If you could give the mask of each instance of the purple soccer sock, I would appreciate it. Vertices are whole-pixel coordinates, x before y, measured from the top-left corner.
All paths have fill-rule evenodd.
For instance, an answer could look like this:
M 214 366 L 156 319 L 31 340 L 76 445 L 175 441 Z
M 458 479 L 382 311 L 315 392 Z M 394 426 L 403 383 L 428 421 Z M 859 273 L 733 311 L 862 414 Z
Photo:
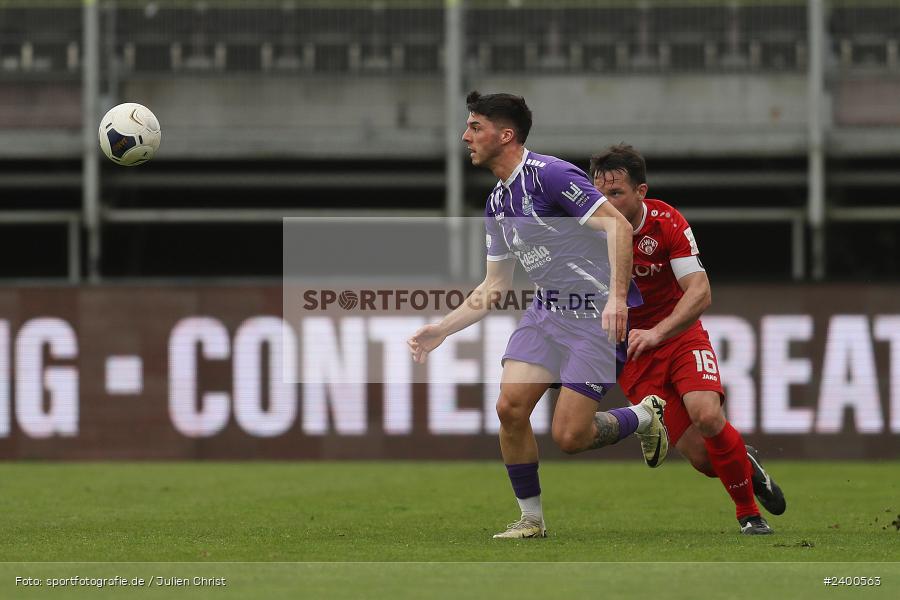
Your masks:
M 505 465 L 515 494 L 517 498 L 522 499 L 538 496 L 541 493 L 538 474 L 538 462 L 533 463 Z
M 619 436 L 617 441 L 621 440 L 635 432 L 639 425 L 639 420 L 637 415 L 629 408 L 618 408 L 609 411 L 619 422 Z

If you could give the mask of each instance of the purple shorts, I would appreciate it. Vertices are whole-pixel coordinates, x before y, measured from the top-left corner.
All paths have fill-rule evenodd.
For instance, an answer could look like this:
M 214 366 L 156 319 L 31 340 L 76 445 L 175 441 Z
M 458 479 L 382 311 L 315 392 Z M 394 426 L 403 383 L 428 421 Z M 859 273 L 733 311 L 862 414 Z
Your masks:
M 579 319 L 532 306 L 525 313 L 510 338 L 502 360 L 510 359 L 541 366 L 548 370 L 562 385 L 599 402 L 615 383 L 617 375 L 625 358 L 625 346 L 611 343 L 602 328 L 600 318 Z

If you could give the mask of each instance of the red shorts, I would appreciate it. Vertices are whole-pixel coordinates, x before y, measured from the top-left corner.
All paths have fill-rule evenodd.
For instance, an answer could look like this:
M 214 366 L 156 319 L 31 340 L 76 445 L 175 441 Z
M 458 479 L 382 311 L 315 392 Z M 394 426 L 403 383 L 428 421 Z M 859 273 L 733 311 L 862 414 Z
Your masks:
M 724 403 L 724 391 L 721 383 L 717 360 L 706 331 L 698 325 L 655 348 L 641 354 L 638 358 L 627 361 L 618 379 L 619 385 L 630 402 L 636 405 L 647 395 L 656 394 L 666 401 L 664 418 L 671 444 L 676 444 L 687 428 L 692 424 L 682 399 L 686 393 L 696 391 L 715 391 Z

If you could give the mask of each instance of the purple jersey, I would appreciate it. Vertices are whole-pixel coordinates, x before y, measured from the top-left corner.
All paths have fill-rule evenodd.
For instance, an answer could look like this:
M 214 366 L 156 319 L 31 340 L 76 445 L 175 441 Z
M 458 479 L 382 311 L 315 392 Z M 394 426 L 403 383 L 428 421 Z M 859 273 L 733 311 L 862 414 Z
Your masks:
M 516 257 L 533 283 L 551 300 L 558 300 L 558 305 L 588 309 L 587 300 L 601 311 L 609 292 L 610 270 L 605 234 L 583 225 L 606 199 L 593 186 L 584 172 L 572 164 L 552 156 L 541 155 L 525 150 L 522 161 L 507 180 L 498 182 L 488 198 L 485 214 L 487 237 L 487 260 L 494 261 Z M 628 306 L 641 305 L 640 295 L 632 283 L 628 293 Z M 578 306 L 572 301 L 577 298 Z

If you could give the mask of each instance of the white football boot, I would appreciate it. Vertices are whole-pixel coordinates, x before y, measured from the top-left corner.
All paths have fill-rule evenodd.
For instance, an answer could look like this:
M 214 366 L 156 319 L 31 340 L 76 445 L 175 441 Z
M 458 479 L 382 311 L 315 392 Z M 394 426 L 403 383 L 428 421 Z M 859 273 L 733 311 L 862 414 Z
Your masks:
M 498 533 L 493 536 L 494 539 L 518 539 L 525 538 L 546 537 L 546 529 L 543 520 L 539 522 L 532 520 L 524 515 L 519 520 L 508 525 L 505 531 Z
M 655 395 L 648 395 L 639 403 L 651 412 L 652 416 L 650 426 L 644 434 L 638 433 L 645 462 L 650 468 L 655 468 L 662 464 L 667 455 L 669 444 L 668 435 L 663 418 L 664 408 L 666 404 L 665 400 Z

